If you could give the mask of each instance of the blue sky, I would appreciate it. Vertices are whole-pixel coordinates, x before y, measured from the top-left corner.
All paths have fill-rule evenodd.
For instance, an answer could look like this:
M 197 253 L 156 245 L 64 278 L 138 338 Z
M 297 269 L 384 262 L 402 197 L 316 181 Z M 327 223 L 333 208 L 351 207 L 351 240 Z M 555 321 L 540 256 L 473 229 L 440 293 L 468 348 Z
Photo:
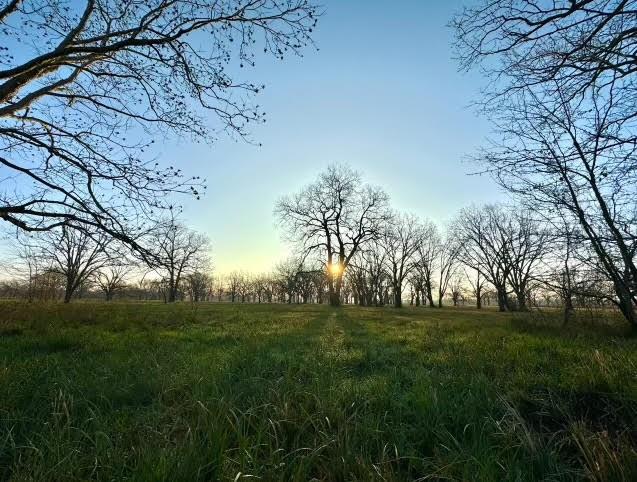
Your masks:
M 288 254 L 271 212 L 279 196 L 299 190 L 330 163 L 347 163 L 362 173 L 365 180 L 383 187 L 390 195 L 393 207 L 443 224 L 465 205 L 502 200 L 503 195 L 488 177 L 467 175 L 477 168 L 463 160 L 483 142 L 488 133 L 488 122 L 477 117 L 470 106 L 484 81 L 476 74 L 459 73 L 452 55 L 452 32 L 446 25 L 454 12 L 469 0 L 403 0 L 397 3 L 378 0 L 323 0 L 325 11 L 313 36 L 319 50 L 305 49 L 303 58 L 291 56 L 282 61 L 272 58 L 259 58 L 255 68 L 236 69 L 235 79 L 267 84 L 265 90 L 254 99 L 268 115 L 266 124 L 252 127 L 252 139 L 262 147 L 222 135 L 213 145 L 172 138 L 158 143 L 160 161 L 181 167 L 187 175 L 198 175 L 207 179 L 208 193 L 199 201 L 183 197 L 185 222 L 194 228 L 211 236 L 214 264 L 217 271 L 266 271 Z
M 464 160 L 483 142 L 489 131 L 486 121 L 477 117 L 469 104 L 478 94 L 483 81 L 477 74 L 459 74 L 451 49 L 452 32 L 446 25 L 454 11 L 461 7 L 463 1 L 408 1 L 398 2 L 328 0 L 314 38 L 320 51 L 307 50 L 303 58 L 261 61 L 247 75 L 266 84 L 266 90 L 256 99 L 267 113 L 267 124 L 252 129 L 252 136 L 262 147 L 223 137 L 212 146 L 176 142 L 166 146 L 162 158 L 179 160 L 187 169 L 208 179 L 208 193 L 201 201 L 186 202 L 184 215 L 188 223 L 212 237 L 215 268 L 223 273 L 236 269 L 252 271 L 267 270 L 286 254 L 286 248 L 274 223 L 271 209 L 279 196 L 296 191 L 332 162 L 344 162 L 362 172 L 366 180 L 384 187 L 390 196 L 394 207 L 443 223 L 465 205 L 496 201 L 503 196 L 489 178 L 467 175 L 476 168 Z

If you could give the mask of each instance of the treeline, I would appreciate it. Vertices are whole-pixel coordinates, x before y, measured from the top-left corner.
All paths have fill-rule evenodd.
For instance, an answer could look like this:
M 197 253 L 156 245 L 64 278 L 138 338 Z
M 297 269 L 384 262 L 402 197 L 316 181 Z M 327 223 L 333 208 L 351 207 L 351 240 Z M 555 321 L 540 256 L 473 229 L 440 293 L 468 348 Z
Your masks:
M 88 298 L 175 301 L 209 301 L 243 303 L 346 303 L 364 306 L 409 305 L 441 308 L 445 305 L 494 305 L 501 311 L 523 311 L 535 306 L 562 307 L 565 323 L 578 306 L 619 306 L 615 287 L 582 230 L 565 217 L 546 218 L 521 205 L 486 205 L 464 208 L 442 228 L 431 221 L 392 210 L 387 194 L 380 188 L 364 183 L 360 174 L 343 165 L 333 165 L 296 195 L 280 198 L 274 211 L 295 254 L 268 273 L 258 274 L 237 272 L 213 277 L 209 238 L 186 227 L 175 215 L 163 219 L 137 238 L 142 243 L 137 251 L 107 235 L 63 227 L 31 235 L 21 235 L 15 244 L 12 276 L 0 283 L 0 296 L 44 301 Z
M 406 300 L 417 306 L 441 307 L 447 302 L 457 305 L 472 300 L 478 309 L 484 304 L 495 304 L 500 311 L 528 310 L 532 306 L 562 306 L 566 322 L 577 306 L 610 306 L 619 303 L 612 282 L 605 275 L 584 233 L 565 218 L 546 218 L 521 205 L 494 205 L 472 206 L 462 210 L 442 229 L 434 223 L 391 209 L 388 196 L 381 188 L 365 184 L 359 174 L 346 166 L 332 165 L 313 182 L 294 195 L 285 197 L 278 202 L 275 212 L 300 260 L 313 260 L 315 271 L 325 273 L 325 279 L 320 285 L 330 303 L 335 305 L 346 302 L 370 306 L 392 305 L 400 308 Z
M 159 299 L 169 303 L 187 297 L 197 302 L 207 296 L 210 273 L 210 242 L 208 237 L 186 227 L 171 210 L 169 217 L 160 220 L 138 235 L 138 242 L 135 248 L 105 233 L 70 228 L 65 225 L 42 232 L 31 234 L 20 233 L 13 243 L 13 256 L 6 261 L 8 275 L 0 284 L 0 296 L 21 298 L 29 300 L 62 300 L 68 303 L 74 298 L 101 297 L 108 301 L 118 296 L 132 299 Z

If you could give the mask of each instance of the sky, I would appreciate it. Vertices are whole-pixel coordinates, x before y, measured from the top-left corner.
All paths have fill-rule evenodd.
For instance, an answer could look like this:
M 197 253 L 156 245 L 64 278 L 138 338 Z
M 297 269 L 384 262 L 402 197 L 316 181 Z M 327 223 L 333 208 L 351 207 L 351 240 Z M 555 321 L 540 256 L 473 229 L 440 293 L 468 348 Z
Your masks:
M 211 236 L 215 271 L 225 273 L 235 270 L 269 271 L 288 251 L 271 211 L 280 196 L 298 191 L 331 163 L 345 163 L 360 171 L 366 181 L 383 187 L 390 194 L 392 207 L 444 224 L 461 208 L 473 203 L 494 202 L 504 197 L 489 177 L 471 175 L 477 168 L 465 159 L 479 147 L 489 132 L 487 122 L 477 116 L 470 104 L 484 83 L 477 73 L 460 73 L 451 48 L 452 32 L 446 25 L 455 11 L 462 6 L 463 1 L 403 1 L 398 4 L 378 1 L 346 1 L 328 0 L 314 37 L 318 50 L 306 49 L 304 56 L 260 62 L 248 75 L 267 85 L 257 101 L 267 113 L 267 123 L 252 129 L 251 136 L 261 147 L 223 136 L 213 145 L 178 142 L 167 145 L 162 157 L 179 160 L 188 171 L 207 178 L 208 194 L 199 201 L 185 201 L 184 218 L 190 226 Z
M 477 73 L 460 73 L 451 48 L 452 30 L 446 26 L 455 11 L 469 0 L 402 0 L 396 3 L 377 0 L 321 0 L 325 10 L 313 35 L 318 50 L 306 48 L 303 57 L 289 56 L 283 60 L 259 58 L 256 67 L 237 70 L 235 81 L 244 80 L 267 85 L 255 100 L 267 114 L 267 123 L 251 127 L 252 143 L 222 135 L 213 145 L 171 138 L 158 142 L 160 162 L 181 167 L 186 174 L 206 178 L 207 194 L 199 201 L 183 197 L 176 201 L 184 205 L 183 217 L 187 225 L 211 237 L 213 265 L 218 274 L 238 270 L 253 272 L 269 271 L 290 252 L 274 220 L 273 207 L 280 196 L 293 193 L 315 179 L 330 163 L 345 163 L 359 171 L 367 182 L 382 186 L 390 196 L 392 207 L 443 224 L 466 205 L 501 200 L 504 196 L 489 177 L 468 175 L 478 169 L 465 159 L 483 143 L 489 131 L 488 123 L 477 116 L 470 105 L 485 82 Z

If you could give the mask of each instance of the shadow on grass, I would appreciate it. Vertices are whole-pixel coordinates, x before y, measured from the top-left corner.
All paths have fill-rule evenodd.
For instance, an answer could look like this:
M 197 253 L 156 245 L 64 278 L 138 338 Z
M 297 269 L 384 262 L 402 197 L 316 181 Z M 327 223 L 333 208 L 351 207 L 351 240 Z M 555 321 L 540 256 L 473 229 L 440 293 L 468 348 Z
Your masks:
M 544 390 L 532 385 L 536 365 L 549 370 L 545 354 L 560 353 L 553 343 L 513 328 L 508 318 L 444 311 L 426 316 L 419 311 L 313 307 L 203 307 L 194 313 L 180 306 L 167 313 L 155 308 L 143 315 L 151 327 L 125 321 L 133 309 L 116 307 L 87 325 L 66 318 L 41 333 L 31 326 L 9 343 L 0 343 L 0 355 L 16 357 L 5 368 L 0 416 L 0 478 L 41 479 L 217 480 L 256 475 L 264 480 L 406 480 L 422 477 L 473 480 L 573 480 L 589 475 L 594 463 L 610 459 L 599 453 L 605 446 L 620 461 L 628 460 L 632 441 L 599 446 L 600 432 L 618 433 L 614 424 L 622 417 L 630 418 L 634 400 L 625 395 L 616 406 L 614 400 L 598 398 L 595 410 L 575 406 L 577 392 L 560 388 L 559 378 Z M 79 348 L 42 353 L 33 342 L 39 338 L 55 347 L 56 337 L 79 344 Z M 585 340 L 566 340 L 564 360 L 575 362 L 570 351 L 585 345 Z M 111 329 L 108 321 L 114 312 L 123 320 L 120 331 Z M 606 413 L 616 414 L 595 426 L 587 422 Z M 581 421 L 586 431 L 580 430 L 575 438 L 573 426 Z M 575 443 L 593 450 L 589 455 Z M 191 316 L 192 321 L 179 321 L 181 316 Z

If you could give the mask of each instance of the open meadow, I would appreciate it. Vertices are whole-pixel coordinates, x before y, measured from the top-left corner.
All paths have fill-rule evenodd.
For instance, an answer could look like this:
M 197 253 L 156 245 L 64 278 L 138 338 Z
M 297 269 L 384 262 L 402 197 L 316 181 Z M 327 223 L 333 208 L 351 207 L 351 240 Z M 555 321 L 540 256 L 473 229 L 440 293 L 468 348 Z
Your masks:
M 0 0 L 0 482 L 136 481 L 141 482 L 547 481 L 637 482 L 637 0 L 405 0 L 401 2 L 317 0 Z
M 637 340 L 611 328 L 593 330 L 576 323 L 567 329 L 536 324 L 525 315 L 460 309 L 330 307 L 318 305 L 108 303 L 32 304 L 3 302 L 0 344 L 0 478 L 4 480 L 327 480 L 637 480 Z

